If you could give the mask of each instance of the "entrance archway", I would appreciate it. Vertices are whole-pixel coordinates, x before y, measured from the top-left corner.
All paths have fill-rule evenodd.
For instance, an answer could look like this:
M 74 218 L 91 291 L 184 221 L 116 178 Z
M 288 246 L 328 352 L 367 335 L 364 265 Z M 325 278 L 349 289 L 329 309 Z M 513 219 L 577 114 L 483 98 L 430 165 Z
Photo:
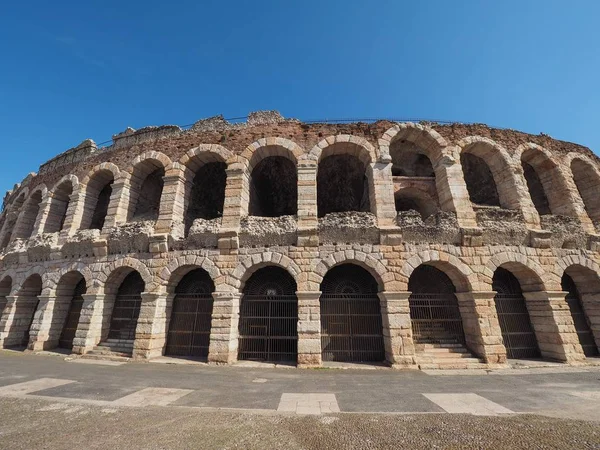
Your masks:
M 421 265 L 415 269 L 411 275 L 408 286 L 410 292 L 409 303 L 411 321 L 414 343 L 419 344 L 466 344 L 462 320 L 457 299 L 455 294 L 456 290 L 453 283 L 446 273 L 430 265 Z
M 165 355 L 204 358 L 208 357 L 210 339 L 214 284 L 209 274 L 204 269 L 196 269 L 187 273 L 177 285 L 173 302 L 165 352 Z
M 145 283 L 141 276 L 136 270 L 127 275 L 119 287 L 116 297 L 112 313 L 110 327 L 108 335 L 108 340 L 116 340 L 133 342 L 135 338 L 135 334 L 142 301 L 141 294 L 145 288 Z
M 592 331 L 589 318 L 586 314 L 580 295 L 575 282 L 568 273 L 564 273 L 561 280 L 561 286 L 563 291 L 567 292 L 566 299 L 574 324 L 580 344 L 586 357 L 593 357 L 599 355 L 599 350 Z
M 75 337 L 84 300 L 83 296 L 86 292 L 87 288 L 85 280 L 82 276 L 80 281 L 76 284 L 71 297 L 69 307 L 62 331 L 58 343 L 58 347 L 71 350 L 73 346 L 73 341 Z
M 294 278 L 284 269 L 278 267 L 270 266 L 258 270 L 249 278 L 244 287 L 240 305 L 238 360 L 252 360 L 276 362 L 297 361 L 297 336 L 298 307 L 296 293 L 297 288 Z
M 531 321 L 521 286 L 519 281 L 509 270 L 499 267 L 494 274 L 492 282 L 492 288 L 496 293 L 494 300 L 504 344 L 506 348 L 508 358 L 516 359 L 531 358 L 537 358 L 541 356 L 537 340 Z
M 361 267 L 351 264 L 345 264 L 335 267 L 328 271 L 321 284 L 320 310 L 321 314 L 321 334 L 322 356 L 323 361 L 359 362 L 379 362 L 385 360 L 385 352 L 383 338 L 381 308 L 378 293 L 379 289 L 378 284 L 371 274 Z

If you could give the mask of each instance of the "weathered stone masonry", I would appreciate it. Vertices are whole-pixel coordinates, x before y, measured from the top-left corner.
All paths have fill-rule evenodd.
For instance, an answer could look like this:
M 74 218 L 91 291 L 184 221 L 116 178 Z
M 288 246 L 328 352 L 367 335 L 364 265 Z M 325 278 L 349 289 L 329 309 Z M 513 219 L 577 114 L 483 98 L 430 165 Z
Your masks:
M 300 366 L 320 366 L 324 360 L 384 361 L 396 367 L 444 366 L 443 352 L 437 362 L 430 348 L 462 347 L 485 364 L 501 364 L 511 357 L 537 357 L 577 364 L 598 353 L 600 342 L 600 234 L 600 164 L 590 149 L 553 139 L 479 125 L 394 123 L 306 124 L 266 112 L 251 114 L 246 124 L 230 124 L 219 117 L 200 121 L 187 132 L 172 126 L 130 130 L 113 137 L 114 145 L 101 149 L 89 140 L 49 161 L 6 195 L 0 222 L 0 344 L 5 347 L 25 345 L 34 351 L 68 345 L 75 354 L 85 354 L 106 344 L 142 360 L 165 354 L 167 348 L 189 348 L 189 356 L 201 356 L 214 363 L 232 363 L 243 353 L 249 359 L 283 360 L 292 355 Z M 377 285 L 375 294 L 343 272 L 356 265 Z M 294 282 L 274 278 L 259 288 L 256 279 L 267 280 L 272 267 L 284 268 Z M 208 327 L 187 340 L 195 325 L 185 325 L 188 316 Z M 335 267 L 344 267 L 338 280 L 322 282 Z M 195 282 L 184 276 L 199 268 Z M 272 313 L 255 312 L 269 303 Z M 355 311 L 339 313 L 340 304 Z M 177 346 L 168 339 L 183 339 Z M 509 321 L 518 316 L 518 327 Z

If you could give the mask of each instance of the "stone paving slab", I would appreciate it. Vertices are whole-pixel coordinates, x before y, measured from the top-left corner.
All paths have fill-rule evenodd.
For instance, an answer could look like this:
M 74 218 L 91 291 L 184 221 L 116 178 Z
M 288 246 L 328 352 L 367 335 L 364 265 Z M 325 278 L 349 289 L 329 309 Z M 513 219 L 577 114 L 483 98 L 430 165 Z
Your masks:
M 40 378 L 40 379 L 14 384 L 7 385 L 0 388 L 0 396 L 15 396 L 24 395 L 72 383 L 76 381 L 70 380 L 47 378 Z
M 469 414 L 485 416 L 489 415 L 492 416 L 500 414 L 510 414 L 514 412 L 506 408 L 479 395 L 472 393 L 457 393 L 455 394 L 422 394 L 427 398 L 449 413 L 462 414 Z
M 328 413 L 339 413 L 340 411 L 335 394 L 319 393 L 283 393 L 277 411 L 280 412 L 289 412 L 298 414 L 317 415 Z
M 194 391 L 185 389 L 155 388 L 146 388 L 116 400 L 113 403 L 118 406 L 166 406 L 189 394 Z

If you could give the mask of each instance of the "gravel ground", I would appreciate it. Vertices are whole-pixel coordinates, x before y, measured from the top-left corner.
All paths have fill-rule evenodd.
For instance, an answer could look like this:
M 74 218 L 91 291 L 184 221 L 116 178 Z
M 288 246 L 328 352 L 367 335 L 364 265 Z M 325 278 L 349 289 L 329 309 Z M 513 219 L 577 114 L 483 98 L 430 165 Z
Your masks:
M 239 413 L 168 407 L 134 408 L 118 408 L 27 399 L 1 398 L 0 403 L 0 449 L 59 449 L 76 448 L 95 449 L 108 448 L 112 450 L 141 448 L 146 449 L 202 448 L 213 449 L 296 449 L 473 448 L 580 449 L 593 448 L 600 449 L 600 426 L 596 423 L 526 415 L 495 417 L 478 417 L 466 415 L 433 414 L 419 415 L 392 415 L 346 414 L 319 416 L 286 416 L 273 414 Z

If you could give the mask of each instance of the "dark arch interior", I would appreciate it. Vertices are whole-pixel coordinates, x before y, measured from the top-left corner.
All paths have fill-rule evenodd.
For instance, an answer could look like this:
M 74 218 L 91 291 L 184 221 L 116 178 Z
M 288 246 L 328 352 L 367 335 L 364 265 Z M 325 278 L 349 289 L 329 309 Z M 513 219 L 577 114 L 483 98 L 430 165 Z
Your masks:
M 376 294 L 379 292 L 378 283 L 370 273 L 362 267 L 352 264 L 342 264 L 329 270 L 323 279 L 321 286 L 321 291 L 325 294 Z
M 73 187 L 71 181 L 66 181 L 56 188 L 54 192 L 44 230 L 45 233 L 53 233 L 61 231 L 64 225 L 71 196 L 73 192 Z
M 407 191 L 401 190 L 395 194 L 395 208 L 397 212 L 403 212 L 413 210 L 418 212 L 423 220 L 427 219 L 430 216 L 438 211 L 438 208 L 435 202 L 427 197 L 415 195 L 414 191 L 406 190 Z
M 351 211 L 370 212 L 369 188 L 365 165 L 356 157 L 351 155 L 345 154 L 341 155 L 332 155 L 320 160 L 317 177 L 317 190 L 318 216 L 322 217 L 330 213 Z
M 296 362 L 298 352 L 297 345 L 298 305 L 296 295 L 297 286 L 292 276 L 284 268 L 270 266 L 259 269 L 249 278 L 244 287 L 240 307 L 238 359 L 243 360 L 283 361 Z
M 205 270 L 201 269 L 194 269 L 186 274 L 177 285 L 175 292 L 177 294 L 211 294 L 215 288 L 213 280 Z
M 87 286 L 84 278 L 80 275 L 81 278 L 74 287 L 72 294 L 68 300 L 70 300 L 69 306 L 62 330 L 59 339 L 58 344 L 59 348 L 72 349 L 74 340 L 79 322 L 84 300 L 83 297 L 87 290 Z
M 295 280 L 286 270 L 280 267 L 272 266 L 268 266 L 260 269 L 253 273 L 244 286 L 243 293 L 247 295 L 263 295 L 268 296 L 295 295 L 297 289 Z
M 492 289 L 496 291 L 495 304 L 503 340 L 507 353 L 507 358 L 536 358 L 540 356 L 540 352 L 536 336 L 530 318 L 520 282 L 512 272 L 501 267 L 496 269 L 492 281 Z
M 165 354 L 175 356 L 207 358 L 209 351 L 213 302 L 212 293 L 215 288 L 214 283 L 209 274 L 204 270 L 199 268 L 188 272 L 176 286 L 168 332 Z
M 154 220 L 158 219 L 162 194 L 164 183 L 163 179 L 165 175 L 165 171 L 164 168 L 160 167 L 148 175 L 144 180 L 140 188 L 136 206 L 133 217 L 135 219 L 139 219 Z
M 223 213 L 225 197 L 226 177 L 226 163 L 222 162 L 211 162 L 203 165 L 197 170 L 194 177 L 185 219 L 186 234 L 193 224 L 194 220 L 199 219 L 211 220 L 217 218 L 222 217 Z
M 108 339 L 116 339 L 124 341 L 133 341 L 135 338 L 136 327 L 141 305 L 141 294 L 145 289 L 145 283 L 139 272 L 133 271 L 124 278 L 118 289 L 112 313 L 111 321 Z
M 95 206 L 90 225 L 88 229 L 97 229 L 102 230 L 108 211 L 108 209 L 112 192 L 112 181 L 103 186 L 98 195 L 97 202 Z
M 600 181 L 597 174 L 589 164 L 578 159 L 574 159 L 571 163 L 571 169 L 575 183 L 589 217 L 597 224 L 600 219 L 600 199 L 598 195 L 598 190 L 600 187 Z
M 287 215 L 295 215 L 297 212 L 297 172 L 295 164 L 287 158 L 282 156 L 272 156 L 263 159 L 253 168 L 250 180 L 250 195 L 249 214 L 252 216 L 275 217 Z
M 42 199 L 42 195 L 41 191 L 37 191 L 31 196 L 25 204 L 25 210 L 22 216 L 22 222 L 17 224 L 18 230 L 17 238 L 28 239 L 33 233 L 40 206 Z
M 405 140 L 396 140 L 391 144 L 390 151 L 390 155 L 392 158 L 392 176 L 421 177 L 434 177 L 435 175 L 430 159 L 426 156 L 420 148 L 413 143 Z
M 523 161 L 522 165 L 526 181 L 531 198 L 536 209 L 540 215 L 547 215 L 551 214 L 551 211 L 548 199 L 542 183 L 535 169 L 529 164 Z
M 599 349 L 596 343 L 589 318 L 586 314 L 579 291 L 573 279 L 565 272 L 561 279 L 561 287 L 564 292 L 567 292 L 566 299 L 580 344 L 586 357 L 594 357 L 599 355 Z
M 479 205 L 494 206 L 500 206 L 500 203 L 496 184 L 491 171 L 487 163 L 481 158 L 470 153 L 462 153 L 460 158 L 466 184 L 471 202 Z
M 408 289 L 411 293 L 418 294 L 438 293 L 441 294 L 454 294 L 456 289 L 453 283 L 446 273 L 439 269 L 430 265 L 423 264 L 416 268 L 411 275 L 408 284 Z

